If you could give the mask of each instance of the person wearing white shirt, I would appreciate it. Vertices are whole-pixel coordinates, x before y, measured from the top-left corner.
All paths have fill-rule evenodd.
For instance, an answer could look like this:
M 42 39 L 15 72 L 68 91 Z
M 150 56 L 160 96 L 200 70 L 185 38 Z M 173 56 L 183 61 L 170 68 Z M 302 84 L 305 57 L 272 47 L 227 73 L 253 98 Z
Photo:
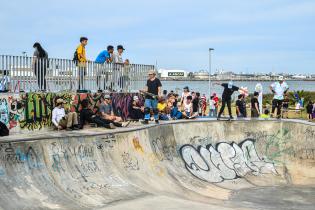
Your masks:
M 58 130 L 66 129 L 68 131 L 73 130 L 77 130 L 79 129 L 78 122 L 78 117 L 76 112 L 71 112 L 66 115 L 65 113 L 64 104 L 66 103 L 63 99 L 59 98 L 56 102 L 56 107 L 53 109 L 52 114 L 52 122 L 57 129 L 58 127 Z
M 279 76 L 279 81 L 277 81 L 270 85 L 270 89 L 274 94 L 273 100 L 272 103 L 272 108 L 271 117 L 273 116 L 275 109 L 276 107 L 277 109 L 277 118 L 280 118 L 281 116 L 281 111 L 282 103 L 284 99 L 284 95 L 285 95 L 289 88 L 289 87 L 285 81 L 284 82 L 283 76 Z

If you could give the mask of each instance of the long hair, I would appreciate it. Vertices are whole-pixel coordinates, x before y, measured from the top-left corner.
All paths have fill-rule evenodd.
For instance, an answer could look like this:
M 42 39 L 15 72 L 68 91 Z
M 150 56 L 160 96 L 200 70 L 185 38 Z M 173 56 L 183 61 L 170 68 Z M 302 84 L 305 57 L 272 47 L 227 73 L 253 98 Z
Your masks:
M 42 47 L 40 44 L 41 43 L 36 42 L 35 44 L 34 42 L 33 48 L 36 48 L 38 50 L 39 54 L 39 58 L 43 58 L 46 57 L 47 53 L 46 52 Z

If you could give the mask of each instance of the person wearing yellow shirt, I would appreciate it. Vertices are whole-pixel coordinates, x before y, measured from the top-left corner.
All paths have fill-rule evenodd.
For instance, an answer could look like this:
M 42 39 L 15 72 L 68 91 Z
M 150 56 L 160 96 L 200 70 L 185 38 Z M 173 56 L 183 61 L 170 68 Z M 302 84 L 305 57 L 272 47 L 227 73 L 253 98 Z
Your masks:
M 157 108 L 159 111 L 160 112 L 164 112 L 165 109 L 167 105 L 166 101 L 163 99 L 161 99 L 158 103 Z
M 78 63 L 79 76 L 78 83 L 79 81 L 79 85 L 78 89 L 80 90 L 84 89 L 84 77 L 86 74 L 86 65 L 87 61 L 86 54 L 85 46 L 86 46 L 88 42 L 88 38 L 84 37 L 81 37 L 80 40 L 80 44 L 77 48 L 76 51 Z
M 267 108 L 264 112 L 264 114 L 262 114 L 261 113 L 260 118 L 265 119 L 269 119 L 270 118 L 269 111 Z

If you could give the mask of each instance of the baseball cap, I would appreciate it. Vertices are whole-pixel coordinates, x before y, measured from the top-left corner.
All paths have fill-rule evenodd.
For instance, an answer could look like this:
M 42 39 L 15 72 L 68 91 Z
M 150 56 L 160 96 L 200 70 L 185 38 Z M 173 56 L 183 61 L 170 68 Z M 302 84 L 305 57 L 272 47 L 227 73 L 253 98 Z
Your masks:
M 133 99 L 134 101 L 139 99 L 138 96 L 133 96 Z
M 125 50 L 123 46 L 122 45 L 118 45 L 117 47 L 117 51 L 119 49 Z
M 104 99 L 111 99 L 110 95 L 106 95 L 105 94 Z
M 283 76 L 279 76 L 278 79 L 279 81 L 283 81 L 284 77 Z

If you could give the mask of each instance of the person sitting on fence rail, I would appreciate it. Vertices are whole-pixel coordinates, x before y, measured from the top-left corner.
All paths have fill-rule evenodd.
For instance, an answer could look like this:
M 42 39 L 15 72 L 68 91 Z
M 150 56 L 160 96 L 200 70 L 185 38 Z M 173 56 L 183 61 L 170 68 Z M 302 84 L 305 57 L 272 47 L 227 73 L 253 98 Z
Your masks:
M 78 130 L 79 128 L 78 121 L 78 117 L 76 112 L 70 112 L 67 114 L 65 113 L 64 104 L 66 103 L 63 99 L 59 98 L 56 102 L 56 107 L 53 109 L 52 114 L 52 122 L 57 129 L 60 130 L 65 129 L 68 131 L 74 130 Z
M 84 99 L 81 103 L 82 109 L 80 112 L 80 128 L 83 129 L 84 125 L 87 123 L 93 123 L 97 125 L 99 127 L 103 127 L 111 129 L 115 129 L 115 125 L 109 121 L 104 119 L 99 116 L 96 115 L 88 106 L 89 106 L 89 102 L 88 99 Z

